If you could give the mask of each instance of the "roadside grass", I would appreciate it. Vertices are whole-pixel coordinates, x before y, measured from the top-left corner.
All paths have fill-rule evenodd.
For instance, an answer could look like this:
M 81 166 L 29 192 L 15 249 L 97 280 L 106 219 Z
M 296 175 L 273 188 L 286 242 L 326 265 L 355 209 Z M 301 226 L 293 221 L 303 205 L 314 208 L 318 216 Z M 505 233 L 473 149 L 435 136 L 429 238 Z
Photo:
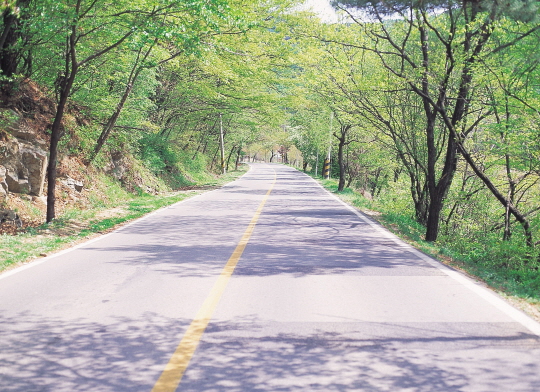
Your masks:
M 405 212 L 398 213 L 388 205 L 388 201 L 368 200 L 359 193 L 349 188 L 345 189 L 341 192 L 337 192 L 337 181 L 332 179 L 328 180 L 315 177 L 326 189 L 335 194 L 347 203 L 357 208 L 378 222 L 412 246 L 452 267 L 462 270 L 482 281 L 510 300 L 523 300 L 535 308 L 532 312 L 534 317 L 538 318 L 540 314 L 540 272 L 533 266 L 527 267 L 516 262 L 512 265 L 508 265 L 508 256 L 517 254 L 515 249 L 508 245 L 509 249 L 505 249 L 501 241 L 493 238 L 476 239 L 462 238 L 458 241 L 454 239 L 441 235 L 441 240 L 434 243 L 426 242 L 423 238 L 425 229 Z
M 58 251 L 75 245 L 98 235 L 114 230 L 123 224 L 143 216 L 151 212 L 221 186 L 238 178 L 247 171 L 247 167 L 243 165 L 239 171 L 233 171 L 188 190 L 171 192 L 157 195 L 152 195 L 141 193 L 134 195 L 124 191 L 117 186 L 107 186 L 106 194 L 101 197 L 95 197 L 91 202 L 92 206 L 88 209 L 69 209 L 51 223 L 28 229 L 24 232 L 17 235 L 0 234 L 0 272 L 37 258 L 46 256 Z

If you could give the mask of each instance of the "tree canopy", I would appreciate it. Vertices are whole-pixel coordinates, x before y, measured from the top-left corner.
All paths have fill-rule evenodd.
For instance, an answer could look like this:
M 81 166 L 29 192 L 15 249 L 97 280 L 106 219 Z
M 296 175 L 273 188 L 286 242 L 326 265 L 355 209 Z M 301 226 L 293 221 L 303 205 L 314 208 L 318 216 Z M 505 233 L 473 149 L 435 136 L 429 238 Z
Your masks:
M 328 151 L 332 157 L 332 176 L 339 179 L 339 190 L 354 186 L 368 198 L 385 204 L 390 212 L 408 215 L 422 228 L 426 241 L 444 243 L 466 238 L 464 248 L 490 237 L 500 249 L 520 248 L 511 259 L 519 265 L 537 266 L 540 241 L 540 127 L 540 49 L 539 2 L 531 0 L 497 1 L 470 0 L 398 1 L 332 1 L 341 18 L 339 23 L 325 23 L 310 12 L 300 11 L 295 0 L 274 0 L 247 3 L 236 0 L 137 1 L 81 0 L 21 0 L 1 3 L 0 63 L 2 90 L 8 93 L 25 81 L 34 80 L 56 103 L 56 115 L 51 119 L 48 179 L 48 221 L 54 219 L 56 167 L 59 156 L 77 153 L 87 165 L 103 166 L 113 154 L 130 154 L 158 175 L 180 178 L 182 164 L 193 164 L 218 173 L 220 169 L 220 129 L 223 133 L 226 166 L 235 168 L 243 157 L 289 163 L 319 174 Z M 75 106 L 86 120 L 77 124 L 65 117 Z

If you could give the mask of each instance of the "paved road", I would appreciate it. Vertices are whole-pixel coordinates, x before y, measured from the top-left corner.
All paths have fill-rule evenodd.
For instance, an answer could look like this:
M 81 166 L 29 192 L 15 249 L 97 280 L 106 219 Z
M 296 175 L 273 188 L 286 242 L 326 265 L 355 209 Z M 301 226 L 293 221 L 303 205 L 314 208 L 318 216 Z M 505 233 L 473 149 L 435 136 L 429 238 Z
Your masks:
M 255 164 L 247 175 L 226 187 L 180 203 L 76 249 L 0 276 L 0 391 L 174 391 L 181 366 L 188 365 L 177 391 L 540 391 L 540 326 L 472 281 L 418 253 L 329 195 L 308 177 L 286 166 Z M 192 358 L 189 350 L 199 344 Z

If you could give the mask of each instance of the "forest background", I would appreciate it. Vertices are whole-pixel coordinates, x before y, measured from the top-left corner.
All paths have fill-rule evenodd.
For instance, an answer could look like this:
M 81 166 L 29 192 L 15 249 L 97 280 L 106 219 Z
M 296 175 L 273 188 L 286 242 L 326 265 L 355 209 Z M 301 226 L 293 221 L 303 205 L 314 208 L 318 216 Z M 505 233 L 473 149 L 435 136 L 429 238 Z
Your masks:
M 531 0 L 342 1 L 332 2 L 338 20 L 323 20 L 292 0 L 243 1 L 233 0 L 10 0 L 1 3 L 0 56 L 2 143 L 14 139 L 14 123 L 30 124 L 46 150 L 46 204 L 40 194 L 26 198 L 7 189 L 3 204 L 7 208 L 17 205 L 27 225 L 13 235 L 2 235 L 3 246 L 69 219 L 88 206 L 109 207 L 119 198 L 140 197 L 146 198 L 210 181 L 213 175 L 237 168 L 242 160 L 280 161 L 320 176 L 325 157 L 330 154 L 334 190 L 427 251 L 451 261 L 498 287 L 537 303 L 540 299 L 540 117 L 540 33 L 539 2 Z M 71 197 L 65 189 L 67 173 L 88 185 L 86 199 Z

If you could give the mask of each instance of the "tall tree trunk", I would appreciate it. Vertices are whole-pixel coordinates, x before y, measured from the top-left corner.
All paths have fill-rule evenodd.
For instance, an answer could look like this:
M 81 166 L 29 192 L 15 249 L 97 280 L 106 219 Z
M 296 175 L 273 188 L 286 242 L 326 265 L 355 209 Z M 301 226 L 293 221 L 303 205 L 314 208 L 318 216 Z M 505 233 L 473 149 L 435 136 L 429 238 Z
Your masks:
M 76 26 L 72 26 L 72 32 L 67 41 L 67 52 L 66 59 L 65 76 L 60 85 L 60 96 L 51 130 L 51 135 L 49 151 L 49 159 L 47 173 L 48 188 L 47 191 L 47 205 L 46 222 L 49 223 L 55 218 L 55 193 L 57 173 L 58 146 L 61 136 L 61 124 L 67 103 L 78 69 L 78 64 L 76 60 Z
M 116 109 L 107 122 L 104 127 L 97 141 L 88 163 L 89 164 L 94 160 L 101 150 L 109 136 L 117 121 L 130 94 L 132 90 L 134 80 L 129 82 L 128 83 L 120 101 L 117 105 Z
M 340 142 L 338 146 L 338 158 L 339 172 L 339 176 L 338 191 L 343 191 L 343 190 L 345 186 L 346 179 L 345 178 L 346 175 L 345 170 L 345 165 L 343 153 L 344 144 L 340 139 Z
M 218 147 L 215 154 L 214 155 L 212 161 L 211 160 L 210 170 L 213 170 L 216 160 L 217 157 L 220 152 L 220 146 L 218 146 Z
M 242 146 L 241 143 L 237 150 L 237 154 L 235 166 L 235 170 L 238 170 L 239 165 L 241 156 L 242 148 Z
M 22 35 L 20 19 L 25 17 L 24 16 L 13 13 L 11 9 L 7 9 L 3 13 L 2 17 L 3 21 L 3 30 L 0 36 L 0 68 L 4 76 L 11 77 L 16 74 L 19 62 L 22 55 L 22 47 L 16 48 L 17 43 Z M 30 0 L 19 0 L 17 3 L 17 7 L 24 13 L 30 2 Z
M 229 165 L 231 158 L 233 154 L 236 150 L 236 146 L 237 145 L 233 146 L 228 155 L 226 162 L 226 171 L 230 170 L 229 169 Z
M 425 241 L 436 241 L 439 229 L 441 211 L 443 207 L 445 199 L 449 190 L 457 167 L 457 149 L 455 139 L 450 137 L 447 145 L 447 149 L 444 166 L 438 181 L 435 185 L 433 179 L 431 179 L 432 183 L 429 189 L 429 196 L 430 204 L 428 210 Z M 435 172 L 433 170 L 431 175 L 433 176 Z M 430 181 L 428 178 L 428 186 Z
M 526 244 L 530 249 L 534 248 L 533 238 L 530 224 L 525 214 L 521 213 L 510 201 L 510 200 L 503 195 L 492 182 L 478 166 L 469 153 L 465 148 L 461 142 L 457 145 L 461 154 L 477 175 L 492 194 L 510 214 L 512 214 L 516 220 L 520 223 L 524 232 Z
M 70 95 L 74 81 L 81 66 L 107 53 L 121 45 L 135 31 L 131 29 L 120 38 L 112 44 L 99 51 L 93 53 L 81 61 L 77 61 L 77 56 L 76 49 L 80 31 L 78 23 L 81 16 L 81 6 L 82 0 L 77 0 L 75 6 L 75 16 L 71 22 L 70 31 L 66 40 L 65 67 L 58 84 L 59 88 L 59 97 L 54 120 L 51 129 L 51 138 L 49 150 L 49 159 L 47 175 L 48 186 L 47 193 L 47 207 L 46 222 L 49 223 L 55 218 L 55 194 L 57 170 L 58 150 L 58 144 L 62 135 L 61 130 L 61 125 L 68 99 Z M 91 8 L 88 8 L 83 14 L 90 12 Z
M 338 156 L 339 174 L 339 178 L 338 191 L 343 191 L 346 181 L 346 171 L 344 153 L 344 148 L 346 145 L 347 132 L 351 129 L 352 125 L 341 125 L 340 135 L 334 133 L 334 136 L 338 139 L 339 143 L 338 148 Z
M 113 113 L 110 117 L 103 129 L 97 141 L 88 163 L 91 163 L 99 153 L 108 138 L 116 123 L 132 90 L 134 85 L 143 69 L 142 63 L 147 59 L 157 41 L 157 38 L 146 52 L 141 60 L 142 47 L 139 49 L 136 60 L 132 68 L 123 94 Z

